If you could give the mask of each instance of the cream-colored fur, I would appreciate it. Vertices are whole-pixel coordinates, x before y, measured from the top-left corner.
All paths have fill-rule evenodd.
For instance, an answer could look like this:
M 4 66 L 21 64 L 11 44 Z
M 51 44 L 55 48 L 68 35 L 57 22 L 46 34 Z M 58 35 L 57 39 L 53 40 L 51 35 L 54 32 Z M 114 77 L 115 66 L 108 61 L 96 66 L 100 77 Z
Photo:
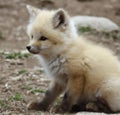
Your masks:
M 117 58 L 113 53 L 113 52 L 106 48 L 93 43 L 78 35 L 74 26 L 72 22 L 70 21 L 69 16 L 66 11 L 60 9 L 53 11 L 43 10 L 39 10 L 28 5 L 28 9 L 31 14 L 36 11 L 36 17 L 34 14 L 34 17 L 28 26 L 27 32 L 30 38 L 30 41 L 29 46 L 31 46 L 30 52 L 33 53 L 37 54 L 39 59 L 45 70 L 45 71 L 52 81 L 63 87 L 62 91 L 58 93 L 58 95 L 63 92 L 68 92 L 70 99 L 69 101 L 71 101 L 71 105 L 73 105 L 79 102 L 79 103 L 85 100 L 89 101 L 93 101 L 97 98 L 101 98 L 105 100 L 110 108 L 114 112 L 120 111 L 120 90 L 119 92 L 120 86 L 120 64 Z M 41 36 L 44 36 L 48 39 L 44 41 L 40 40 Z M 51 88 L 52 86 L 49 89 Z

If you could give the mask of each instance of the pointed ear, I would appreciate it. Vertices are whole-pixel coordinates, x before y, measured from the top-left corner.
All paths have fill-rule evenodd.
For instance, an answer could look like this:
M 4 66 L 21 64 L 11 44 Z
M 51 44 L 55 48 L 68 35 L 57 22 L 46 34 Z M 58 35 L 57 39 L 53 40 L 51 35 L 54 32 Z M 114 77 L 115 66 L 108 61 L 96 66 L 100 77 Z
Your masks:
M 30 21 L 31 21 L 40 13 L 40 9 L 34 7 L 29 5 L 26 5 L 26 7 L 28 11 L 28 12 L 30 15 Z
M 57 10 L 57 11 L 53 17 L 53 18 L 52 22 L 53 20 L 52 24 L 53 22 L 53 27 L 56 28 L 60 28 L 64 29 L 68 26 L 69 22 L 68 14 L 62 9 L 61 9 Z

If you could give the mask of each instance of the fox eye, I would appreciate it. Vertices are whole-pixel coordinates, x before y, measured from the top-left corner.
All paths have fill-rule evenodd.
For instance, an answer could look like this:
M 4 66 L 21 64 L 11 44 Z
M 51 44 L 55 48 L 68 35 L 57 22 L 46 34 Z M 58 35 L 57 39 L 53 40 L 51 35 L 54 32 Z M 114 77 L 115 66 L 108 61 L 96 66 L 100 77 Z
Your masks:
M 44 41 L 48 39 L 44 36 L 42 36 L 38 39 L 42 41 Z

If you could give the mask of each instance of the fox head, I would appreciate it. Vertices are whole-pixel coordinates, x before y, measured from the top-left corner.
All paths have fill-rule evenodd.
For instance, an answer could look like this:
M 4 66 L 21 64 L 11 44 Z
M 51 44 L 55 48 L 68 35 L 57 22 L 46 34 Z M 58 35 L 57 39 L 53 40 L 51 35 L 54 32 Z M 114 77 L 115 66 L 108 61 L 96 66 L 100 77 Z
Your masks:
M 37 8 L 27 5 L 27 9 L 30 15 L 30 20 L 27 29 L 27 33 L 30 39 L 30 43 L 27 46 L 28 51 L 34 54 L 47 54 L 48 52 L 57 51 L 62 48 L 58 48 L 60 47 L 65 47 L 65 44 L 69 44 L 67 43 L 72 42 L 72 38 L 76 35 L 76 31 L 71 21 L 70 20 L 68 13 L 62 9 L 55 10 L 51 11 L 45 10 L 41 10 Z

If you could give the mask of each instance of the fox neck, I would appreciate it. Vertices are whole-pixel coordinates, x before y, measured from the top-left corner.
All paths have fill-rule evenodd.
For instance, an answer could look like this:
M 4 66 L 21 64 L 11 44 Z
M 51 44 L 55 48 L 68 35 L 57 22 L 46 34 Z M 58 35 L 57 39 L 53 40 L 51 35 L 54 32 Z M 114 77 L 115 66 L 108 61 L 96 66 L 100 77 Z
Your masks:
M 61 66 L 60 65 L 66 62 L 66 58 L 64 57 L 63 53 L 59 51 L 60 52 L 56 52 L 52 53 L 52 52 L 46 55 L 39 55 L 38 59 L 39 59 L 40 62 L 45 70 L 45 72 L 47 75 L 49 77 L 53 79 L 53 78 L 57 79 L 54 77 L 59 75 L 59 70 L 61 70 Z
M 49 62 L 55 58 L 57 58 L 57 57 L 65 55 L 65 53 L 69 50 L 69 46 L 59 46 L 55 48 L 51 50 L 50 50 L 43 54 L 40 54 L 41 57 L 47 62 Z
M 84 47 L 82 46 L 86 45 L 82 43 L 78 45 L 80 45 L 80 47 L 76 47 L 77 43 L 76 45 L 76 40 L 74 43 L 68 44 L 60 47 L 59 49 L 52 51 L 45 55 L 41 55 L 37 58 L 41 61 L 40 62 L 45 70 L 45 72 L 47 75 L 48 76 L 53 79 L 59 78 L 59 75 L 63 74 L 63 75 L 67 76 L 67 74 L 66 69 L 61 65 L 65 65 L 64 64 L 69 62 L 69 59 L 72 59 L 73 56 L 76 51 L 80 51 L 79 52 L 81 55 L 83 51 L 84 53 Z M 79 39 L 78 37 L 77 41 Z M 64 73 L 59 73 L 62 72 Z

